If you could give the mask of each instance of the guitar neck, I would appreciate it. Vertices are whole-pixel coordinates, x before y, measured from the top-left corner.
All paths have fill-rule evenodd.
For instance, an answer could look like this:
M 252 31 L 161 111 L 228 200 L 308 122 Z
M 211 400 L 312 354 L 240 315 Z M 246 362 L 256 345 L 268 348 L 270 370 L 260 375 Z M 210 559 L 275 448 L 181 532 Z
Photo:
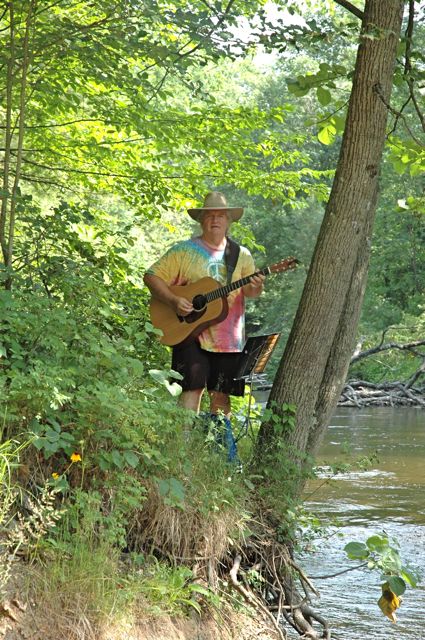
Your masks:
M 206 294 L 205 297 L 208 303 L 224 296 L 227 296 L 230 292 L 242 287 L 249 283 L 250 279 L 254 276 L 259 275 L 268 275 L 272 272 L 268 266 L 250 275 L 224 286 L 214 290 Z

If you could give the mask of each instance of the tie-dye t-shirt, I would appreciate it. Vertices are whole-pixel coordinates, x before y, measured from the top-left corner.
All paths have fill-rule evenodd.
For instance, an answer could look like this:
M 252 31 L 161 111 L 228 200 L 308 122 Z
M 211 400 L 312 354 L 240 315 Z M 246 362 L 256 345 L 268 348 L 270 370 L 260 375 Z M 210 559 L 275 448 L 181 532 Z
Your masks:
M 227 285 L 227 274 L 224 256 L 224 250 L 215 250 L 205 244 L 199 236 L 176 244 L 169 249 L 161 258 L 148 269 L 147 273 L 160 277 L 169 285 L 184 285 L 195 282 L 205 276 L 212 277 L 222 285 Z M 244 323 L 245 309 L 243 288 L 240 288 L 228 294 L 229 313 L 223 321 L 206 329 L 199 335 L 198 339 L 202 348 L 208 351 L 219 352 L 241 352 L 245 342 L 245 328 Z M 241 246 L 237 263 L 231 281 L 235 281 L 250 275 L 255 271 L 254 261 L 248 249 Z

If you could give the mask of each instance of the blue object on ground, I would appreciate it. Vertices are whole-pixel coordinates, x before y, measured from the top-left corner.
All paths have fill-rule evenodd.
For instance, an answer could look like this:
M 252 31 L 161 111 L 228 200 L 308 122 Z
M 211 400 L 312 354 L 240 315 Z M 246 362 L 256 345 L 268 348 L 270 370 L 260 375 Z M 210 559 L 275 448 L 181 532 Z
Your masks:
M 224 448 L 227 453 L 227 461 L 230 463 L 238 462 L 237 449 L 236 441 L 234 437 L 231 422 L 226 416 L 208 413 L 202 415 L 203 419 L 203 423 L 206 430 L 210 429 L 212 424 L 212 430 L 214 434 L 215 442 L 220 446 Z

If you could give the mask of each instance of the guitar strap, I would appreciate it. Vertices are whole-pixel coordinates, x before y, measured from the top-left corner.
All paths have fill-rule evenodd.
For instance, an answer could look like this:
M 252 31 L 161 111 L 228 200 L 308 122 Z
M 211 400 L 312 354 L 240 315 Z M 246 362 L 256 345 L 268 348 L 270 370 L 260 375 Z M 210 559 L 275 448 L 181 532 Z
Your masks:
M 240 248 L 239 244 L 234 241 L 228 236 L 225 251 L 225 261 L 227 272 L 227 284 L 231 283 L 233 273 L 236 266 L 237 262 L 239 256 Z

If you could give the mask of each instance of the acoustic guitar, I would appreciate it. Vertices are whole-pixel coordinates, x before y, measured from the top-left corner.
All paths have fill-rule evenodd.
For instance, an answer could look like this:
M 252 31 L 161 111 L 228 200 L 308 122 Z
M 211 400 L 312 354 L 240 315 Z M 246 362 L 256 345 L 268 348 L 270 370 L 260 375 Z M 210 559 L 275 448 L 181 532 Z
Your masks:
M 184 297 L 192 302 L 194 310 L 188 316 L 180 316 L 168 305 L 154 298 L 151 299 L 150 308 L 150 315 L 153 326 L 161 330 L 163 334 L 160 340 L 163 344 L 170 346 L 180 345 L 194 339 L 207 327 L 221 322 L 228 316 L 228 304 L 226 296 L 231 292 L 249 283 L 251 277 L 259 274 L 266 275 L 282 272 L 295 268 L 299 261 L 295 257 L 290 257 L 270 266 L 264 268 L 248 276 L 223 286 L 213 278 L 205 277 L 191 284 L 170 286 L 171 292 L 180 297 Z

